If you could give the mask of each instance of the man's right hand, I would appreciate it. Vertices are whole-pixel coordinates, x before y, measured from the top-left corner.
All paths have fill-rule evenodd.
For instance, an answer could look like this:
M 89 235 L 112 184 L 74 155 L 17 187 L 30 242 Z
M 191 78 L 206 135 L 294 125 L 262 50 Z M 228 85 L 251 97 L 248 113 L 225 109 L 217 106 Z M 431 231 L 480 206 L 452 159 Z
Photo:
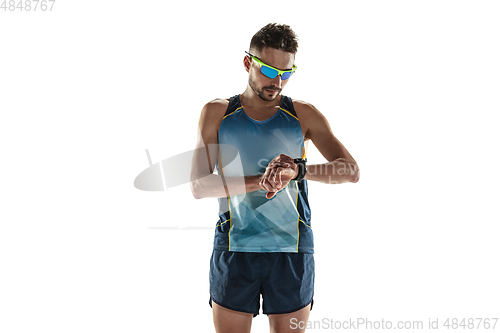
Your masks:
M 298 172 L 298 165 L 296 165 L 291 157 L 285 154 L 280 154 L 271 161 L 266 168 L 265 173 L 261 177 L 259 183 L 262 189 L 268 191 L 266 198 L 270 199 L 279 191 L 288 185 L 289 181 L 293 179 L 297 176 Z

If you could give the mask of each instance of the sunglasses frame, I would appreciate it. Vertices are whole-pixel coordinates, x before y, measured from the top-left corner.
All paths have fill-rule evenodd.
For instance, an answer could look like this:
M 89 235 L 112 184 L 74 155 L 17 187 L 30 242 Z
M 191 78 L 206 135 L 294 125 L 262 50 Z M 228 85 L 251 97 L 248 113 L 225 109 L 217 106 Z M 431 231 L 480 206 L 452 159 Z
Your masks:
M 251 58 L 261 65 L 261 73 L 267 77 L 270 78 L 270 77 L 262 72 L 262 67 L 267 67 L 272 69 L 278 72 L 278 73 L 273 79 L 278 75 L 282 77 L 282 74 L 286 73 L 290 73 L 290 77 L 285 80 L 288 80 L 291 76 L 296 71 L 297 67 L 294 63 L 292 70 L 280 70 L 271 66 L 266 64 L 259 59 L 255 56 L 246 51 L 244 52 L 249 55 Z

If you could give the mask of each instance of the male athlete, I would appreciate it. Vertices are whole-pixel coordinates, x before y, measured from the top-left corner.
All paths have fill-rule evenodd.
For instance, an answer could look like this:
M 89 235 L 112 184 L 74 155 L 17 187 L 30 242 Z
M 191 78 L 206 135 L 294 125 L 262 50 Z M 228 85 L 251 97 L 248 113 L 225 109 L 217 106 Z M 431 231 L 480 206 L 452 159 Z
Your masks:
M 263 313 L 268 315 L 271 332 L 305 332 L 305 327 L 296 323 L 307 322 L 313 302 L 314 276 L 313 242 L 307 184 L 308 180 L 331 184 L 359 181 L 359 170 L 356 162 L 345 148 L 333 134 L 326 118 L 311 104 L 284 96 L 280 93 L 298 67 L 294 63 L 298 46 L 296 35 L 290 27 L 273 23 L 265 26 L 254 35 L 243 60 L 244 68 L 249 74 L 248 84 L 244 93 L 225 99 L 215 99 L 204 106 L 200 115 L 197 143 L 191 170 L 191 188 L 195 198 L 219 198 L 219 219 L 215 227 L 214 246 L 210 264 L 210 301 L 216 333 L 249 333 L 253 317 L 258 315 L 262 298 Z M 306 165 L 306 151 L 303 143 L 310 139 L 329 163 Z M 213 173 L 216 166 L 219 174 Z

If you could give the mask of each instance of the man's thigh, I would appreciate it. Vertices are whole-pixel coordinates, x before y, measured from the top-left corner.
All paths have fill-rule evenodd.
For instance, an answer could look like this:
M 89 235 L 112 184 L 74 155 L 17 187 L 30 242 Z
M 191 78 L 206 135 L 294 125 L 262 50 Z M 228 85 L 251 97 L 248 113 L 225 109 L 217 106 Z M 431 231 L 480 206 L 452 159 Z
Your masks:
M 269 320 L 271 331 L 271 333 L 301 333 L 305 332 L 305 328 L 309 317 L 311 304 L 295 312 L 284 314 L 269 314 Z
M 217 333 L 250 333 L 253 314 L 249 313 L 240 312 L 228 309 L 221 306 L 212 301 L 213 316 L 214 324 Z
M 315 271 L 313 254 L 303 253 L 268 253 L 263 261 L 262 268 L 264 277 L 262 286 L 263 304 L 264 313 L 269 315 L 276 314 L 285 314 L 295 312 L 302 309 L 312 303 L 314 292 L 314 285 Z

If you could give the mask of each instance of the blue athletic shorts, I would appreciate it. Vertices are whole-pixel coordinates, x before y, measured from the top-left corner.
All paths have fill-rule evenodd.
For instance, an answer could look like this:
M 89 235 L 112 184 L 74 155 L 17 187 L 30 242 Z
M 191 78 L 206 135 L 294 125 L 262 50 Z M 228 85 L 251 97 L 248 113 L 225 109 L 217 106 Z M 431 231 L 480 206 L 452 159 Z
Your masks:
M 214 249 L 210 260 L 210 298 L 209 303 L 212 307 L 212 301 L 221 306 L 232 310 L 254 314 L 254 318 L 259 314 L 261 293 L 263 300 L 263 314 L 282 314 L 297 311 L 311 304 L 312 310 L 313 301 L 315 268 L 313 254 L 305 253 L 271 252 L 258 253 L 254 252 L 245 252 L 223 251 Z

